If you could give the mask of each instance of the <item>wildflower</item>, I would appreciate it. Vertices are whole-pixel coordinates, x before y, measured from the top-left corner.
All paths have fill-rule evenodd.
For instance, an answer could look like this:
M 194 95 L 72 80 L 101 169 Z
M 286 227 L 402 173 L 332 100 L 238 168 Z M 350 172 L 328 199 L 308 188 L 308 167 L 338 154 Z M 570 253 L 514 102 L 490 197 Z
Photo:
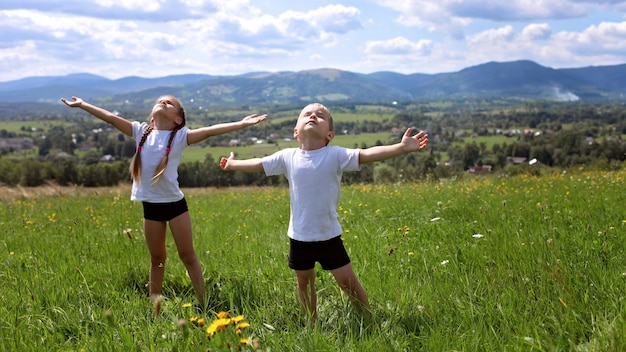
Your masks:
M 227 318 L 219 318 L 215 320 L 214 320 L 211 325 L 207 328 L 206 333 L 207 337 L 210 338 L 216 333 L 225 330 L 227 326 L 231 324 L 231 319 Z
M 444 266 L 448 264 L 449 262 L 449 260 L 443 260 L 441 263 L 442 266 Z
M 237 325 L 237 329 L 241 329 L 240 330 L 250 327 L 250 324 L 246 322 L 242 322 Z
M 242 315 L 238 315 L 238 316 L 232 318 L 231 320 L 233 324 L 237 324 L 241 322 L 241 321 L 245 319 L 246 318 Z
M 480 238 L 484 237 L 482 234 L 478 233 L 476 234 L 475 234 L 471 237 L 476 238 Z
M 192 303 L 185 303 L 181 306 L 184 308 L 188 308 L 192 307 Z
M 227 318 L 231 315 L 228 312 L 222 311 L 217 314 L 218 319 L 222 319 Z
M 408 253 L 409 256 L 413 256 L 414 254 L 415 253 L 411 251 L 409 252 Z

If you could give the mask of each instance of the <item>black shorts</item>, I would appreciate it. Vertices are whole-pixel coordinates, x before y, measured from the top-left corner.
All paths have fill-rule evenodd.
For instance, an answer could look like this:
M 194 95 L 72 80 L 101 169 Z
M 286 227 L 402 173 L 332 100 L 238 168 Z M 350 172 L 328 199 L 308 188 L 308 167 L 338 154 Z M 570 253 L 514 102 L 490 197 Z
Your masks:
M 143 206 L 144 215 L 144 219 L 149 220 L 162 222 L 166 222 L 171 220 L 180 215 L 188 211 L 188 207 L 185 198 L 183 198 L 180 200 L 175 202 L 165 203 L 158 203 L 142 202 Z
M 289 262 L 289 267 L 294 270 L 308 270 L 314 268 L 315 262 L 319 262 L 324 270 L 334 270 L 350 263 L 350 259 L 342 241 L 341 236 L 338 236 L 325 241 L 311 242 L 306 242 L 290 239 Z

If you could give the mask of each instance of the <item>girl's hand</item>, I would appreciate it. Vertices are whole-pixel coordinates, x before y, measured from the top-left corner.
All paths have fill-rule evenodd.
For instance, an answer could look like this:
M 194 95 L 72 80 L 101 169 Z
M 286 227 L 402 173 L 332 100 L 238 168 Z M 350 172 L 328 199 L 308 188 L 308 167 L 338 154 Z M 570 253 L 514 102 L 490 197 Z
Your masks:
M 410 152 L 415 151 L 423 150 L 427 146 L 428 142 L 428 135 L 424 131 L 420 131 L 415 135 L 411 137 L 411 128 L 408 128 L 403 136 L 401 143 L 405 146 L 406 150 Z
M 82 105 L 83 101 L 82 99 L 74 96 L 71 97 L 72 101 L 68 101 L 67 99 L 63 98 L 61 98 L 61 101 L 67 105 L 71 107 L 79 107 Z
M 257 124 L 267 119 L 268 115 L 266 114 L 261 115 L 259 116 L 258 114 L 255 114 L 247 116 L 242 120 L 246 125 L 252 125 Z

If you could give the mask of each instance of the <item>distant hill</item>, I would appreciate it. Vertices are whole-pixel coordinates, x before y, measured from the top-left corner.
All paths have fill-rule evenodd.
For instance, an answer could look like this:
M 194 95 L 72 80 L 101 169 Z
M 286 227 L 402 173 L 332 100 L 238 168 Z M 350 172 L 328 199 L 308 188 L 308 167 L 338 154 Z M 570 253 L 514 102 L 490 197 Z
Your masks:
M 62 97 L 77 95 L 85 99 L 113 104 L 130 104 L 142 109 L 151 104 L 160 94 L 172 94 L 182 99 L 186 106 L 216 107 L 289 104 L 301 104 L 312 101 L 333 102 L 384 102 L 429 99 L 510 98 L 537 100 L 584 100 L 595 101 L 619 99 L 626 91 L 626 64 L 622 65 L 561 69 L 548 68 L 531 61 L 522 60 L 510 62 L 490 62 L 466 68 L 456 72 L 434 74 L 382 72 L 363 74 L 329 68 L 292 72 L 252 72 L 240 75 L 226 76 L 216 76 L 199 74 L 178 75 L 155 78 L 127 77 L 114 80 L 91 74 L 81 73 L 64 76 L 42 77 L 30 77 L 14 81 L 0 82 L 0 102 L 26 102 L 55 103 Z

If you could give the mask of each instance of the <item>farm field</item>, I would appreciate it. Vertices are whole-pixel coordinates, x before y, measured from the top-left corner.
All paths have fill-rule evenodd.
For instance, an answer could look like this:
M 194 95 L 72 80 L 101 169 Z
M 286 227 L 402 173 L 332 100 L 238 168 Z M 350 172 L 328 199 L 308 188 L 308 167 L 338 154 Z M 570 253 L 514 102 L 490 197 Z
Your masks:
M 208 311 L 197 313 L 192 288 L 170 236 L 161 315 L 154 316 L 147 295 L 149 256 L 142 236 L 141 205 L 129 201 L 129 186 L 113 188 L 5 188 L 1 194 L 4 205 L 0 210 L 0 288 L 0 350 L 9 351 L 220 351 L 224 350 L 307 351 L 621 351 L 626 349 L 626 262 L 625 257 L 626 217 L 622 204 L 626 201 L 626 170 L 611 172 L 568 171 L 540 176 L 484 177 L 394 185 L 357 185 L 343 187 L 339 216 L 344 229 L 343 240 L 372 304 L 372 317 L 361 316 L 354 310 L 329 273 L 317 268 L 319 323 L 310 327 L 300 316 L 295 289 L 295 276 L 287 266 L 289 201 L 287 188 L 185 189 L 194 228 L 195 247 L 203 267 L 210 304 Z M 234 325 L 227 325 L 208 339 L 206 331 L 222 311 L 248 322 L 237 336 Z

